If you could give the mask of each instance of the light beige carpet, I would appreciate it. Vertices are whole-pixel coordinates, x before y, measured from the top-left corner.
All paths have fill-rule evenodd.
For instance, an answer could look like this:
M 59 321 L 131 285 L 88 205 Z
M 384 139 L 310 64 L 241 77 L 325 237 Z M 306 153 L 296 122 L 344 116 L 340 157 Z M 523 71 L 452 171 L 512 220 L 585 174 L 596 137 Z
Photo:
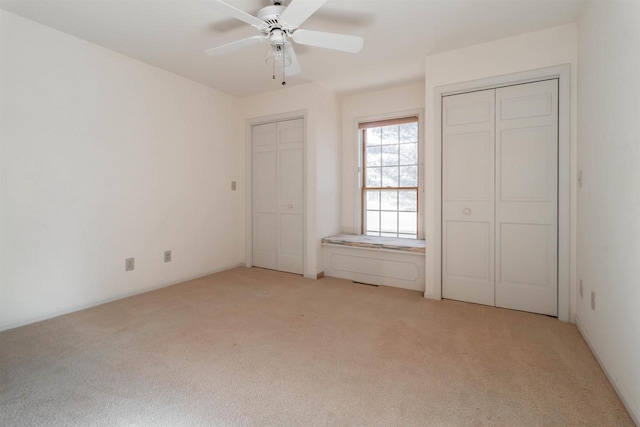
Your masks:
M 487 425 L 521 426 L 618 426 L 631 425 L 630 419 L 575 326 L 548 317 L 452 301 L 428 301 L 417 292 L 381 287 L 371 287 L 331 278 L 314 281 L 266 270 L 240 268 L 1 333 L 0 338 L 0 425 L 93 425 L 116 426 L 242 425 L 480 426 Z

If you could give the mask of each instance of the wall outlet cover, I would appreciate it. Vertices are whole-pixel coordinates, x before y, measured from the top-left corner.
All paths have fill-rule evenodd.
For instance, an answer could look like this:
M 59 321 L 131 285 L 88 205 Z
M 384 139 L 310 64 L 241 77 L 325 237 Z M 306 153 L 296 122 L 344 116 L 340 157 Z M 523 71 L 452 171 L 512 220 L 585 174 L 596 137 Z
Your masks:
M 172 258 L 172 254 L 170 250 L 168 250 L 164 252 L 164 263 L 171 262 Z
M 126 258 L 125 263 L 125 271 L 130 271 L 134 270 L 135 266 L 135 259 L 133 258 Z
M 595 310 L 596 304 L 595 296 L 595 292 L 592 291 L 591 294 L 591 306 L 592 310 Z

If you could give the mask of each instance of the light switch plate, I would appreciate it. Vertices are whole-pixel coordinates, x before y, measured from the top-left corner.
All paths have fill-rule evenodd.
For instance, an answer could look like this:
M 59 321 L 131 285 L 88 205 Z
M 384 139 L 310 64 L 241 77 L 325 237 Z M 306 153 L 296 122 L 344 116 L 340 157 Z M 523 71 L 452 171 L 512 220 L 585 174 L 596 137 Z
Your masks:
M 172 255 L 171 250 L 168 250 L 164 252 L 164 263 L 171 262 L 172 258 Z
M 125 271 L 130 271 L 134 270 L 135 264 L 135 259 L 133 258 L 126 258 L 125 263 Z

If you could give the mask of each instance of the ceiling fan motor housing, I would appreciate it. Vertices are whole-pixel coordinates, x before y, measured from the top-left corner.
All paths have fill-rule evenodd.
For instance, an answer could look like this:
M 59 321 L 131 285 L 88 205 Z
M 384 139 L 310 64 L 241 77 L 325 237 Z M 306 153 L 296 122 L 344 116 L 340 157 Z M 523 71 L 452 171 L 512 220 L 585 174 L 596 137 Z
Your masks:
M 268 26 L 280 26 L 279 18 L 282 13 L 286 8 L 280 5 L 269 6 L 265 7 L 258 12 L 257 17 L 265 22 Z

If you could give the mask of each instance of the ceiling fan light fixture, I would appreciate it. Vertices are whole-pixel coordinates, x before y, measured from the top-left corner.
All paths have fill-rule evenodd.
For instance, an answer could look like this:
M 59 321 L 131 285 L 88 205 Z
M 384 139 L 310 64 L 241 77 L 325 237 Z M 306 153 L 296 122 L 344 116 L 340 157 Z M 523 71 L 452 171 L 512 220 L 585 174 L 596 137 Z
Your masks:
M 284 45 L 277 44 L 279 45 L 271 45 L 269 49 L 267 57 L 265 61 L 269 66 L 277 68 L 288 67 L 292 64 L 291 56 L 287 50 Z

